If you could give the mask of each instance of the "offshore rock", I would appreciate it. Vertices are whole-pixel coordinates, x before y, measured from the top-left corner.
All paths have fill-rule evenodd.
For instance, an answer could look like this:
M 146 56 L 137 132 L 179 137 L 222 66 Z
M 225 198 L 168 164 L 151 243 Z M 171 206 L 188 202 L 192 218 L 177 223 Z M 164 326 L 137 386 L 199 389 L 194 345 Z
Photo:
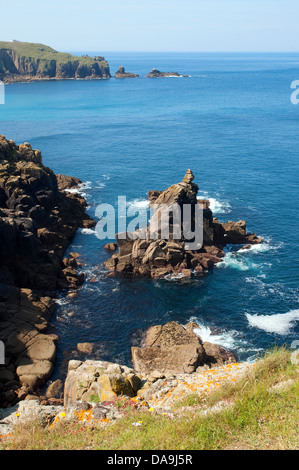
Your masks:
M 110 271 L 127 275 L 136 275 L 155 278 L 162 278 L 169 275 L 190 277 L 194 274 L 200 274 L 213 268 L 215 264 L 220 263 L 225 254 L 223 249 L 228 243 L 247 244 L 261 243 L 261 239 L 254 234 L 246 234 L 246 225 L 244 221 L 237 222 L 219 223 L 217 219 L 212 216 L 209 200 L 197 200 L 198 187 L 194 182 L 194 174 L 189 168 L 182 181 L 169 187 L 164 191 L 153 190 L 148 192 L 148 198 L 153 209 L 153 215 L 147 228 L 131 233 L 120 233 L 116 235 L 118 250 L 113 256 L 104 263 L 106 268 Z M 183 213 L 183 206 L 189 206 L 191 211 L 192 223 L 195 227 L 195 208 L 197 204 L 201 204 L 203 211 L 203 226 L 197 230 L 203 230 L 203 244 L 195 250 L 189 250 L 184 236 L 183 223 L 175 224 L 169 208 L 173 205 L 178 205 Z M 174 231 L 177 227 L 181 236 L 180 240 L 174 237 Z M 169 228 L 169 235 L 167 239 L 163 238 L 164 228 Z
M 115 74 L 115 78 L 119 79 L 128 78 L 136 78 L 140 76 L 137 74 L 132 73 L 128 72 L 125 71 L 125 67 L 121 66 L 120 66 L 118 70 Z
M 146 77 L 151 78 L 170 77 L 189 77 L 189 75 L 183 75 L 176 72 L 162 72 L 155 68 L 153 70 L 146 75 Z

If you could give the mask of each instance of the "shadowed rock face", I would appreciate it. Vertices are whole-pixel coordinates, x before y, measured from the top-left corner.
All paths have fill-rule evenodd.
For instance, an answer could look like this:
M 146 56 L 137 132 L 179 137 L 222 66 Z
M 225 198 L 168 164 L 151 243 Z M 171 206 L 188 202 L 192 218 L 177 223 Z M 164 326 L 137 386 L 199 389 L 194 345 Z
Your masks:
M 43 165 L 40 151 L 32 149 L 29 143 L 18 145 L 0 135 L 0 339 L 5 345 L 6 367 L 0 367 L 0 406 L 5 406 L 23 398 L 30 391 L 36 390 L 50 377 L 55 359 L 57 337 L 47 333 L 48 323 L 56 305 L 51 298 L 53 290 L 76 288 L 84 281 L 84 274 L 77 274 L 77 261 L 72 255 L 63 259 L 63 254 L 75 234 L 78 227 L 90 227 L 96 224 L 85 212 L 86 202 L 80 195 L 64 191 L 78 184 L 80 180 L 62 175 L 56 176 L 53 171 Z
M 160 278 L 166 275 L 179 274 L 189 277 L 195 273 L 202 273 L 212 268 L 217 263 L 221 262 L 225 254 L 223 250 L 224 246 L 229 243 L 248 244 L 260 243 L 261 239 L 254 234 L 246 234 L 246 225 L 245 221 L 221 223 L 214 217 L 209 207 L 209 200 L 197 200 L 198 187 L 193 181 L 195 177 L 189 168 L 181 182 L 171 186 L 164 191 L 149 191 L 148 195 L 151 206 L 154 210 L 149 227 L 133 233 L 116 234 L 116 239 L 119 251 L 105 262 L 105 267 L 112 272 Z M 179 239 L 173 236 L 174 230 L 179 225 L 174 223 L 174 218 L 169 210 L 172 205 L 178 205 L 183 213 L 183 206 L 189 206 L 192 216 L 192 223 L 195 228 L 195 208 L 197 204 L 201 204 L 203 209 L 203 245 L 196 250 L 188 250 L 181 220 L 179 228 L 182 235 Z M 169 226 L 170 235 L 167 239 L 163 238 L 162 226 L 159 227 L 159 221 L 162 217 L 164 226 Z M 151 236 L 152 230 L 156 226 L 155 237 Z

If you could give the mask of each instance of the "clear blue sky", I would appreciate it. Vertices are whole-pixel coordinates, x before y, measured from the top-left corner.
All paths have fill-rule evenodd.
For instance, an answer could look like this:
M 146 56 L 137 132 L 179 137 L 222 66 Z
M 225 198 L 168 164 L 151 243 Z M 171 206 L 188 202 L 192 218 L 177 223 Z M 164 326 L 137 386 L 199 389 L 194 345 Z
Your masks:
M 299 0 L 81 0 L 38 0 L 15 0 L 11 2 L 1 2 L 1 28 L 0 39 L 5 40 L 15 39 L 31 42 L 42 42 L 62 51 L 221 51 L 299 51 Z

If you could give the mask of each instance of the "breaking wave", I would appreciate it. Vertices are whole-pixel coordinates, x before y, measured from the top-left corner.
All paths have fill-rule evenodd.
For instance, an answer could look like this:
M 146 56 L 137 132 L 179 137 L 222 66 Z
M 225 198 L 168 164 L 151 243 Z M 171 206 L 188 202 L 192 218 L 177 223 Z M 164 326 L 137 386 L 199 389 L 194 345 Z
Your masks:
M 250 326 L 260 329 L 268 333 L 275 333 L 281 335 L 285 335 L 290 333 L 292 328 L 294 327 L 297 321 L 299 321 L 299 309 L 295 309 L 283 314 L 264 315 L 252 314 L 246 313 L 246 317 Z

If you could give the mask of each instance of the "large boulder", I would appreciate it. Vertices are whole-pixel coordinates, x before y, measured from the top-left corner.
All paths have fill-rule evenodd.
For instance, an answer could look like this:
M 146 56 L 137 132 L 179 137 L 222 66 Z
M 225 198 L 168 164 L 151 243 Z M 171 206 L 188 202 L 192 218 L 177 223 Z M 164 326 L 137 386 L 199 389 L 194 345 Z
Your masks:
M 189 331 L 179 324 L 175 322 L 170 322 L 165 325 L 160 325 L 152 327 L 147 331 L 145 342 L 145 347 L 142 348 L 132 347 L 132 357 L 134 368 L 136 371 L 144 375 L 149 375 L 155 371 L 169 374 L 192 373 L 200 366 L 205 363 L 205 352 L 200 338 L 194 333 Z
M 216 365 L 219 366 L 226 364 L 237 362 L 236 356 L 231 352 L 218 345 L 208 342 L 204 342 L 203 345 L 206 355 L 206 363 L 210 365 L 212 367 Z
M 103 402 L 112 400 L 118 396 L 123 395 L 131 397 L 135 396 L 141 383 L 141 378 L 131 369 L 125 366 L 104 361 L 98 361 L 88 360 L 84 362 L 76 361 L 70 361 L 69 367 L 64 389 L 64 400 L 65 406 L 69 405 L 78 401 Z
M 151 376 L 156 373 L 157 376 L 169 375 L 190 374 L 195 372 L 197 368 L 205 365 L 210 367 L 221 365 L 237 361 L 235 355 L 222 347 L 208 342 L 203 343 L 200 337 L 193 331 L 200 329 L 198 325 L 193 322 L 183 326 L 173 321 L 163 325 L 156 325 L 147 330 L 142 347 L 132 347 L 132 358 L 134 369 L 143 376 Z

